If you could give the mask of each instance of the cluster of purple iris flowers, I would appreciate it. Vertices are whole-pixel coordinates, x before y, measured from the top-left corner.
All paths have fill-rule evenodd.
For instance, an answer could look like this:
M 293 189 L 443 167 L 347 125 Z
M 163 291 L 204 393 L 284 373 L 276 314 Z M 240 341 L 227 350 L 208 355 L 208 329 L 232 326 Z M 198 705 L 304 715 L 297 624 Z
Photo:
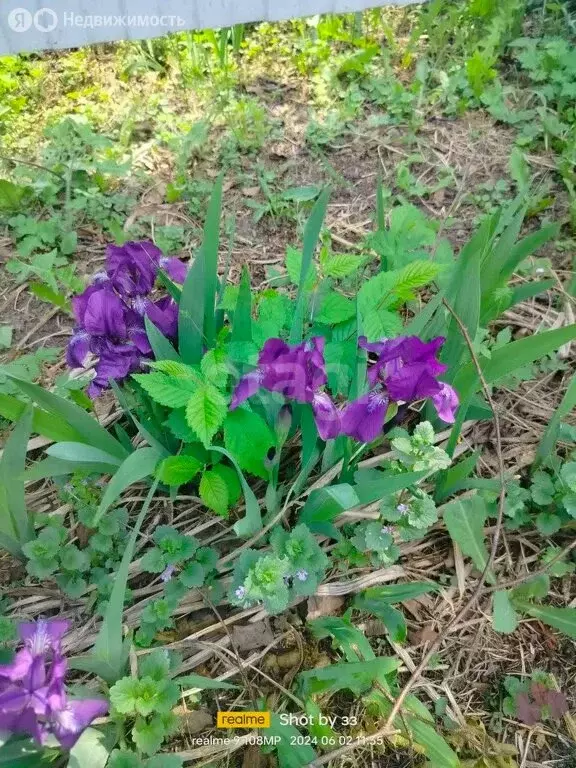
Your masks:
M 18 629 L 20 639 L 24 645 L 16 654 L 11 663 L 0 666 L 0 730 L 32 737 L 40 745 L 45 744 L 48 736 L 53 735 L 64 749 L 71 749 L 82 733 L 94 719 L 107 713 L 109 704 L 103 699 L 68 699 L 64 682 L 68 664 L 61 650 L 61 640 L 70 627 L 66 620 L 41 620 L 20 624 Z
M 339 409 L 325 390 L 327 379 L 323 336 L 291 346 L 279 338 L 268 338 L 259 356 L 257 368 L 241 378 L 233 393 L 231 409 L 235 408 L 262 388 L 283 394 L 286 400 L 311 404 L 320 436 L 326 440 L 344 433 L 361 442 L 372 442 L 381 432 L 390 403 L 407 403 L 430 398 L 443 421 L 452 423 L 459 399 L 453 388 L 437 379 L 447 368 L 436 357 L 445 339 L 440 336 L 426 343 L 414 336 L 368 343 L 365 337 L 360 337 L 359 345 L 373 357 L 367 372 L 369 391 Z M 141 368 L 142 361 L 153 356 L 145 326 L 146 315 L 167 338 L 173 339 L 177 336 L 178 305 L 169 297 L 151 300 L 159 269 L 163 269 L 174 282 L 184 283 L 187 266 L 176 258 L 166 258 L 153 242 L 143 241 L 108 246 L 105 271 L 97 274 L 83 293 L 72 300 L 77 326 L 66 353 L 69 367 L 83 367 L 90 353 L 98 358 L 95 368 L 96 375 L 89 385 L 88 394 L 94 398 L 108 387 L 110 379 L 120 381 Z
M 369 343 L 365 337 L 359 337 L 359 346 L 370 354 L 371 358 L 367 371 L 368 392 L 339 408 L 324 389 L 327 379 L 324 351 L 325 339 L 319 336 L 296 345 L 289 345 L 277 337 L 267 340 L 259 356 L 257 368 L 241 378 L 233 393 L 231 409 L 236 408 L 261 388 L 284 395 L 286 399 L 311 405 L 320 437 L 325 440 L 344 434 L 364 443 L 372 442 L 382 431 L 390 403 L 407 403 L 431 398 L 440 419 L 452 424 L 459 401 L 453 387 L 437 379 L 448 368 L 435 357 L 446 339 L 440 336 L 426 343 L 413 335 Z
M 84 367 L 90 353 L 98 358 L 95 368 L 96 375 L 87 390 L 90 397 L 96 397 L 109 387 L 110 379 L 120 381 L 141 368 L 142 360 L 152 357 L 152 351 L 145 328 L 145 315 L 149 318 L 167 338 L 174 339 L 177 333 L 178 305 L 168 296 L 153 301 L 151 297 L 159 270 L 163 270 L 175 283 L 183 283 L 187 272 L 187 266 L 179 259 L 165 257 L 157 246 L 147 241 L 126 243 L 122 246 L 108 245 L 105 270 L 95 275 L 92 282 L 83 293 L 71 300 L 77 325 L 67 349 L 67 362 L 70 368 Z

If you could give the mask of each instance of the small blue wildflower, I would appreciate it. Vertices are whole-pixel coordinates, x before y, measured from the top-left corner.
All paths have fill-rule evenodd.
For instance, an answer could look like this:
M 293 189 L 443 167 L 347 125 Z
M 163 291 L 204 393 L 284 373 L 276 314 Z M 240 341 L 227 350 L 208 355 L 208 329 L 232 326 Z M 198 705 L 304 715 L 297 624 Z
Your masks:
M 394 531 L 394 527 L 390 525 L 386 525 L 381 527 L 381 533 L 384 535 L 391 535 Z
M 409 507 L 407 504 L 401 503 L 396 508 L 398 512 L 402 515 L 406 515 L 409 511 Z
M 240 600 L 244 599 L 246 592 L 246 588 L 242 585 L 240 585 L 235 591 L 235 595 L 238 600 Z
M 171 580 L 175 570 L 175 566 L 170 563 L 160 575 L 160 579 L 165 583 L 169 582 Z
M 298 580 L 302 582 L 306 581 L 308 578 L 309 574 L 307 570 L 303 569 L 300 569 L 296 571 L 295 575 Z

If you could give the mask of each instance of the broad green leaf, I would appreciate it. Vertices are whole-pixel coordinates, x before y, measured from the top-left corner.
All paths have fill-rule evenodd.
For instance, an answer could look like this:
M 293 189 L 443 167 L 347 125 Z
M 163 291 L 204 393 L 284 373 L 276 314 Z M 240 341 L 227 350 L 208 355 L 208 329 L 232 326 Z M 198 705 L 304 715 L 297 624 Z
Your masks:
M 382 621 L 388 632 L 392 640 L 397 643 L 401 643 L 405 642 L 407 635 L 407 628 L 405 618 L 401 611 L 392 606 L 389 601 L 379 599 L 373 595 L 371 597 L 367 597 L 363 600 L 354 601 L 353 606 L 359 610 L 363 610 L 375 616 Z
M 249 272 L 247 266 L 243 265 L 239 291 L 233 318 L 233 325 L 231 339 L 233 343 L 243 343 L 252 341 L 252 321 L 251 317 L 252 303 Z
M 22 479 L 26 482 L 34 482 L 40 479 L 49 478 L 67 475 L 76 472 L 79 468 L 77 463 L 50 456 L 45 459 L 35 463 L 22 474 Z M 82 466 L 82 470 L 101 474 L 109 474 L 113 469 L 109 463 L 98 463 L 84 462 Z
M 177 486 L 190 482 L 202 468 L 202 462 L 195 457 L 190 455 L 179 455 L 165 458 L 159 466 L 157 475 L 160 481 L 168 485 Z
M 398 336 L 402 331 L 402 321 L 399 315 L 391 311 L 384 309 L 375 309 L 362 316 L 362 326 L 365 334 L 369 341 L 376 341 L 385 338 L 392 338 Z
M 400 659 L 381 656 L 368 661 L 339 663 L 328 665 L 324 667 L 308 670 L 299 674 L 297 678 L 297 693 L 304 698 L 314 695 L 329 694 L 344 690 L 349 690 L 357 696 L 366 692 L 376 680 L 382 685 L 388 686 L 388 677 L 394 674 L 400 665 Z
M 36 433 L 56 442 L 61 441 L 82 441 L 82 435 L 75 430 L 71 425 L 64 423 L 62 419 L 56 415 L 36 407 L 33 407 L 32 432 Z M 0 416 L 10 421 L 15 422 L 20 418 L 26 408 L 27 404 L 10 395 L 0 393 Z
M 203 240 L 201 249 L 204 266 L 203 283 L 199 284 L 204 289 L 204 325 L 203 323 L 205 345 L 209 349 L 214 347 L 216 327 L 215 315 L 216 297 L 218 286 L 218 258 L 220 238 L 220 222 L 222 202 L 223 174 L 221 174 L 215 182 L 209 204 L 205 223 Z
M 335 643 L 343 652 L 348 662 L 357 662 L 374 659 L 375 655 L 366 636 L 349 622 L 341 618 L 329 616 L 307 622 L 315 638 L 322 639 L 329 636 L 333 638 Z
M 176 678 L 175 681 L 182 689 L 203 690 L 223 689 L 230 690 L 237 689 L 239 686 L 223 681 L 214 680 L 197 674 L 190 673 L 183 676 Z M 193 691 L 185 691 L 189 693 Z
M 212 438 L 220 428 L 227 414 L 227 401 L 223 394 L 212 383 L 204 382 L 197 387 L 187 403 L 186 408 L 186 418 L 189 425 L 198 436 L 201 441 L 207 448 Z
M 273 712 L 271 716 L 271 725 L 266 731 L 267 736 L 276 739 L 280 741 L 272 747 L 266 746 L 262 748 L 264 752 L 277 751 L 278 768 L 303 768 L 312 764 L 316 757 L 314 749 L 309 745 L 303 742 L 302 735 L 293 725 L 287 724 L 283 724 L 277 714 Z
M 178 349 L 180 356 L 185 363 L 196 364 L 201 360 L 205 343 L 204 330 L 205 298 L 204 284 L 206 271 L 203 252 L 201 248 L 196 254 L 194 261 L 187 274 L 186 279 L 183 285 L 179 302 L 178 323 Z
M 305 281 L 311 266 L 325 216 L 330 192 L 328 186 L 319 196 L 306 223 L 304 230 L 301 268 L 298 283 L 297 299 L 290 334 L 290 343 L 297 343 L 302 341 L 304 312 L 306 297 Z
M 156 448 L 146 447 L 136 450 L 126 458 L 108 483 L 94 518 L 94 525 L 98 522 L 104 514 L 120 497 L 125 490 L 135 483 L 154 475 L 157 464 L 163 456 Z
M 10 378 L 30 399 L 49 412 L 59 417 L 65 423 L 69 425 L 81 435 L 84 442 L 122 459 L 126 457 L 127 451 L 94 417 L 72 402 L 58 396 L 33 383 L 17 378 L 7 374 Z
M 46 751 L 38 747 L 38 745 L 30 739 L 22 738 L 9 740 L 2 738 L 6 743 L 0 743 L 0 768 L 51 768 L 53 761 L 51 757 L 46 755 Z
M 170 341 L 166 338 L 146 314 L 144 317 L 145 327 L 148 339 L 152 348 L 152 351 L 156 360 L 166 360 L 180 361 L 180 357 Z
M 219 475 L 225 481 L 228 491 L 228 506 L 231 507 L 235 505 L 242 495 L 242 486 L 236 469 L 220 462 L 212 467 L 212 471 Z
M 361 470 L 354 474 L 355 484 L 355 491 L 361 503 L 366 504 L 388 496 L 411 485 L 415 484 L 427 474 L 425 471 L 413 472 L 407 472 L 400 474 L 389 473 L 376 470 L 367 471 Z
M 200 497 L 204 504 L 222 517 L 226 517 L 228 513 L 229 497 L 227 484 L 218 472 L 211 470 L 206 470 L 202 475 L 199 486 L 199 491 Z
M 434 768 L 459 768 L 460 762 L 457 755 L 443 738 L 434 724 L 424 722 L 422 719 L 408 715 L 406 718 L 407 724 L 414 742 L 422 747 L 426 756 L 430 761 L 430 766 L 434 766 Z
M 246 481 L 238 463 L 232 454 L 224 448 L 212 445 L 209 450 L 220 453 L 228 458 L 235 468 L 242 487 L 245 503 L 245 517 L 235 523 L 233 527 L 234 531 L 239 538 L 248 538 L 262 528 L 262 522 L 259 504 L 257 499 L 254 493 Z
M 488 514 L 486 503 L 480 496 L 476 495 L 460 500 L 455 500 L 444 507 L 443 518 L 451 538 L 458 544 L 464 554 L 470 557 L 477 568 L 482 572 L 488 561 L 488 554 L 484 539 L 484 527 Z M 490 570 L 487 575 L 489 583 L 495 583 L 495 577 Z
M 310 494 L 299 515 L 299 522 L 307 525 L 312 532 L 331 536 L 334 530 L 333 520 L 343 512 L 360 505 L 360 500 L 354 488 L 348 484 L 340 484 L 314 490 Z
M 21 185 L 16 184 L 6 179 L 0 179 L 0 210 L 9 211 L 16 211 L 20 208 L 23 199 L 29 188 Z
M 457 463 L 440 473 L 438 477 L 435 495 L 435 499 L 438 503 L 455 492 L 455 488 L 460 488 L 460 483 L 467 478 L 474 470 L 478 462 L 481 452 L 475 451 Z
M 176 378 L 157 371 L 152 373 L 144 374 L 134 374 L 133 377 L 144 390 L 153 400 L 161 405 L 174 409 L 186 406 L 191 397 L 198 387 L 197 380 L 190 378 Z
M 438 587 L 436 584 L 427 582 L 411 582 L 404 584 L 394 584 L 371 587 L 356 595 L 353 601 L 352 607 L 372 613 L 372 609 L 384 604 L 390 605 L 414 599 L 424 594 L 438 591 Z
M 92 447 L 83 443 L 73 442 L 59 442 L 46 448 L 46 453 L 50 456 L 74 463 L 95 463 L 108 464 L 112 467 L 117 467 L 122 463 L 121 459 L 97 448 Z
M 0 513 L 5 520 L 0 518 L 0 530 L 7 538 L 17 540 L 18 544 L 22 545 L 34 538 L 34 527 L 26 506 L 24 480 L 21 479 L 25 469 L 28 441 L 30 437 L 32 421 L 32 407 L 28 406 L 16 424 L 6 442 L 0 461 Z
M 319 311 L 315 313 L 314 318 L 317 322 L 329 325 L 337 324 L 352 319 L 356 314 L 356 306 L 354 301 L 335 291 L 331 291 L 324 296 L 320 306 Z
M 514 596 L 513 600 L 513 604 L 516 609 L 531 616 L 560 631 L 564 634 L 574 639 L 576 638 L 576 608 L 564 608 L 533 603 L 527 600 Z
M 493 629 L 497 632 L 507 634 L 514 632 L 518 625 L 518 618 L 510 599 L 509 592 L 502 590 L 494 592 L 493 601 L 493 616 L 492 621 Z
M 275 445 L 275 437 L 263 419 L 257 414 L 244 408 L 238 408 L 228 413 L 224 422 L 224 441 L 226 449 L 232 453 L 242 469 L 265 479 L 269 476 L 263 463 L 269 450 Z
M 115 743 L 114 736 L 111 732 L 105 733 L 95 728 L 87 728 L 82 734 L 74 746 L 71 750 L 69 755 L 67 768 L 105 768 L 111 750 Z
M 481 358 L 480 363 L 487 384 L 497 383 L 501 379 L 518 369 L 543 357 L 576 338 L 576 324 L 554 330 L 546 331 L 509 343 L 502 347 L 492 351 L 491 359 Z M 461 402 L 466 400 L 472 394 L 482 387 L 480 383 L 474 364 L 470 362 L 460 369 L 455 378 L 453 384 L 460 396 Z

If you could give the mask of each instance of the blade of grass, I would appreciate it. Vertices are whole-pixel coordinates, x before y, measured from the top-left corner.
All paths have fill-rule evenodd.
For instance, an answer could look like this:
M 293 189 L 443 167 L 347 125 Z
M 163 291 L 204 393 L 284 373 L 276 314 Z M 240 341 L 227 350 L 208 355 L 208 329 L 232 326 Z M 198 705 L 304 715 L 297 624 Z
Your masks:
M 178 362 L 182 362 L 180 356 L 171 343 L 160 331 L 152 321 L 145 315 L 144 319 L 147 336 L 152 348 L 152 351 L 156 360 L 172 360 Z
M 61 418 L 38 408 L 34 407 L 33 411 L 32 426 L 32 432 L 36 433 L 55 441 L 82 441 L 82 436 L 72 427 L 68 424 L 63 422 Z M 0 394 L 0 415 L 9 421 L 16 422 L 24 412 L 27 404 L 10 395 Z
M 537 450 L 534 465 L 537 466 L 541 464 L 543 460 L 552 454 L 558 438 L 558 432 L 560 427 L 561 421 L 573 411 L 576 407 L 576 373 L 572 378 L 561 402 L 552 417 L 542 437 Z
M 220 236 L 220 224 L 222 201 L 223 173 L 215 182 L 209 205 L 205 224 L 202 250 L 204 261 L 204 331 L 207 349 L 211 349 L 215 344 L 216 321 L 215 314 L 216 296 L 218 285 L 218 259 Z
M 68 424 L 82 436 L 82 441 L 120 458 L 124 458 L 126 454 L 124 447 L 101 426 L 94 416 L 88 413 L 75 404 L 56 395 L 35 384 L 7 374 L 14 383 L 33 401 L 49 412 L 61 418 L 63 422 Z
M 29 405 L 15 426 L 6 442 L 0 463 L 0 482 L 4 488 L 4 496 L 6 503 L 6 509 L 12 522 L 12 526 L 20 545 L 30 541 L 34 536 L 34 528 L 26 507 L 25 491 L 24 482 L 21 477 L 25 469 L 28 442 L 30 438 L 32 422 L 32 406 Z
M 197 253 L 193 263 L 187 274 L 186 279 L 183 285 L 178 314 L 178 348 L 180 356 L 184 363 L 193 364 L 199 363 L 202 357 L 204 341 L 204 301 L 205 293 L 203 289 L 205 277 L 205 265 L 203 252 L 201 248 Z
M 252 342 L 251 297 L 250 277 L 246 265 L 243 265 L 242 274 L 236 306 L 233 319 L 233 326 L 231 340 L 233 342 Z
M 248 538 L 258 531 L 262 528 L 262 522 L 259 504 L 257 499 L 254 493 L 248 484 L 238 464 L 233 456 L 228 451 L 221 447 L 212 445 L 209 450 L 218 452 L 225 456 L 234 466 L 241 484 L 245 502 L 245 517 L 235 523 L 233 528 L 237 536 L 241 538 Z
M 331 188 L 326 187 L 318 198 L 313 208 L 304 230 L 302 260 L 296 303 L 290 334 L 290 343 L 294 344 L 300 342 L 303 336 L 303 325 L 305 305 L 305 281 L 311 265 L 325 216 Z
M 482 370 L 488 384 L 494 383 L 518 369 L 543 357 L 576 338 L 576 323 L 559 329 L 546 331 L 526 338 L 515 341 L 493 351 L 491 359 L 482 359 Z M 466 399 L 480 388 L 481 383 L 472 361 L 459 370 L 454 380 L 454 386 L 458 392 L 462 401 Z
M 128 487 L 154 474 L 155 469 L 160 459 L 164 457 L 156 448 L 146 447 L 137 450 L 126 458 L 107 484 L 106 489 L 94 518 L 94 525 L 96 525 L 104 514 Z

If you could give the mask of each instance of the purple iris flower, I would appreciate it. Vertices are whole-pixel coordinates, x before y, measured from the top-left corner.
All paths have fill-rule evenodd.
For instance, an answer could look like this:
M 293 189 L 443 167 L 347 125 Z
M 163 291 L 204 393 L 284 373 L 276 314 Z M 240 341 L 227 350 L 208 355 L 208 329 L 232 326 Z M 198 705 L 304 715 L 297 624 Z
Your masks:
M 325 440 L 334 438 L 340 434 L 340 415 L 330 397 L 321 389 L 327 381 L 323 351 L 325 342 L 324 337 L 314 337 L 310 340 L 296 345 L 289 345 L 279 338 L 271 338 L 266 341 L 259 355 L 257 368 L 240 379 L 234 391 L 230 408 L 234 409 L 247 399 L 255 394 L 261 388 L 280 393 L 290 400 L 311 404 L 320 437 Z
M 441 419 L 449 423 L 454 422 L 456 409 L 459 403 L 457 394 L 451 386 L 436 379 L 448 368 L 435 357 L 445 341 L 444 337 L 438 337 L 426 343 L 414 336 L 374 342 L 368 342 L 365 337 L 359 337 L 359 346 L 377 357 L 367 370 L 367 379 L 371 388 L 369 392 L 347 405 L 342 414 L 342 432 L 361 442 L 371 442 L 381 433 L 389 402 L 409 402 L 431 398 Z
M 37 622 L 22 623 L 19 627 L 19 634 L 24 646 L 16 655 L 11 664 L 0 666 L 0 729 L 13 733 L 28 734 L 40 744 L 44 743 L 50 734 L 54 735 L 65 749 L 70 749 L 87 726 L 97 717 L 107 713 L 108 703 L 101 699 L 69 700 L 66 694 L 64 681 L 68 663 L 62 654 L 61 641 L 69 626 L 68 622 L 57 620 L 41 620 Z
M 109 245 L 107 249 L 106 271 L 115 290 L 123 297 L 133 297 L 146 295 L 150 293 L 154 285 L 157 273 L 159 261 L 162 256 L 161 250 L 150 241 L 134 242 L 130 241 L 121 246 Z
M 88 397 L 95 398 L 110 386 L 110 380 L 120 381 L 126 378 L 132 373 L 140 369 L 143 358 L 136 346 L 129 344 L 120 344 L 118 345 L 111 345 L 101 353 L 95 368 L 96 375 L 91 381 L 87 391 Z
M 178 320 L 178 305 L 168 296 L 153 301 L 151 297 L 158 271 L 162 267 L 175 282 L 184 282 L 187 266 L 177 258 L 166 258 L 153 242 L 127 242 L 122 246 L 109 245 L 107 255 L 106 272 L 98 273 L 84 292 L 71 300 L 77 325 L 66 352 L 67 364 L 72 368 L 85 367 L 89 353 L 99 358 L 95 366 L 96 374 L 88 389 L 89 397 L 96 397 L 109 387 L 110 379 L 120 381 L 141 367 L 141 361 L 152 357 L 152 350 L 146 331 L 144 317 L 148 317 L 165 337 L 173 339 L 177 336 Z
M 180 284 L 184 283 L 188 269 L 186 264 L 180 260 L 174 257 L 162 257 L 159 261 L 159 265 L 162 270 L 164 270 L 173 281 Z

